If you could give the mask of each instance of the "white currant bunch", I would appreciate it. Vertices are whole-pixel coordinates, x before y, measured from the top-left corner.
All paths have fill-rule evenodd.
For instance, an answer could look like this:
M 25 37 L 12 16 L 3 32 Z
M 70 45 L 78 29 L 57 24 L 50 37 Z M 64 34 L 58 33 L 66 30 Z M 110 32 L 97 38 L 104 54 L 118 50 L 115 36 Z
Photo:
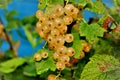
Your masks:
M 54 53 L 53 57 L 56 61 L 56 68 L 59 70 L 63 70 L 66 66 L 66 64 L 68 64 L 71 58 L 75 53 L 75 52 L 74 48 L 70 47 L 66 47 L 64 42 L 69 43 L 73 42 L 74 38 L 73 34 L 69 33 L 67 33 L 68 28 L 68 24 L 69 26 L 74 20 L 77 16 L 79 12 L 79 9 L 74 6 L 75 5 L 70 4 L 66 4 L 64 7 L 60 5 L 56 5 L 56 6 L 52 12 L 51 15 L 45 15 L 45 12 L 44 12 L 40 10 L 39 9 L 36 13 L 36 18 L 38 18 L 38 22 L 36 24 L 36 31 L 40 36 L 42 38 L 47 41 L 49 49 L 54 51 Z M 42 58 L 46 58 L 46 56 L 48 56 L 45 52 L 42 56 L 41 54 Z M 38 54 L 35 59 L 38 61 L 41 59 Z M 38 59 L 36 58 L 39 57 Z

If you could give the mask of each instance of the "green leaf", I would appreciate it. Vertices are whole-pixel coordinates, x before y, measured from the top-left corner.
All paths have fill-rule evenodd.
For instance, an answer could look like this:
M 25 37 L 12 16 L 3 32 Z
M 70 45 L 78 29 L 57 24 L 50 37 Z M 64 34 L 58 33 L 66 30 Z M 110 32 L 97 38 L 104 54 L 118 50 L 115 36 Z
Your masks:
M 49 71 L 47 70 L 55 71 L 56 69 L 56 67 L 54 63 L 56 62 L 52 59 L 50 58 L 46 59 L 48 60 L 43 60 L 39 62 L 36 62 L 35 66 L 36 65 L 37 74 L 39 74 L 39 75 L 43 73 Z
M 78 4 L 82 6 L 84 6 L 88 3 L 92 1 L 89 0 L 78 0 Z
M 45 12 L 46 17 L 47 16 L 52 14 L 53 13 L 53 9 L 54 10 L 56 5 L 52 4 L 51 4 L 47 6 Z
M 80 39 L 80 37 L 78 33 L 73 33 L 74 37 L 73 45 L 72 46 L 75 50 L 74 58 L 75 57 L 76 58 L 80 58 L 80 54 L 82 50 L 82 43 Z
M 64 0 L 52 0 L 52 4 L 59 4 L 63 5 L 64 4 Z
M 10 21 L 9 22 L 6 27 L 5 27 L 7 31 L 11 31 L 11 30 L 19 28 L 18 27 L 18 23 L 17 25 L 16 21 L 12 21 L 14 20 Z
M 25 60 L 21 58 L 15 58 L 1 63 L 0 64 L 0 72 L 5 73 L 9 73 L 15 71 L 18 66 L 20 66 L 25 63 Z
M 104 15 L 99 19 L 98 24 L 102 26 L 102 25 L 104 21 L 109 15 L 106 14 Z
M 90 7 L 91 8 L 86 8 L 89 10 L 99 14 L 107 14 L 108 13 L 107 10 L 102 2 L 103 1 L 95 1 L 94 3 L 93 1 L 92 8 Z
M 85 36 L 88 41 L 88 42 L 93 43 L 97 41 L 98 41 L 98 37 L 103 37 L 104 33 L 106 30 L 101 27 L 96 23 L 95 23 L 88 25 L 87 23 L 83 22 L 81 22 L 80 25 L 80 36 Z
M 49 0 L 39 0 L 38 8 L 42 10 L 44 10 L 45 9 L 47 5 Z
M 26 28 L 27 26 L 31 26 L 30 25 L 26 25 L 26 26 L 24 29 L 26 35 L 28 39 L 32 46 L 32 47 L 36 47 L 37 43 L 36 42 L 36 38 L 33 37 L 31 32 Z
M 4 80 L 35 80 L 35 77 L 33 77 L 25 76 L 23 73 L 23 68 L 19 67 L 21 68 L 16 68 L 18 69 L 13 72 L 8 74 L 4 74 L 3 77 L 4 75 Z
M 23 74 L 27 76 L 31 76 L 35 77 L 37 75 L 36 71 L 35 62 L 31 62 L 33 63 L 27 63 L 29 64 L 24 67 L 24 71 Z
M 81 78 L 78 80 L 90 80 L 88 79 L 93 80 L 119 80 L 120 78 L 119 73 L 120 75 L 120 66 L 118 65 L 120 65 L 119 61 L 112 56 L 104 54 L 96 54 L 91 58 L 90 59 L 90 60 L 84 68 L 82 74 L 81 73 Z

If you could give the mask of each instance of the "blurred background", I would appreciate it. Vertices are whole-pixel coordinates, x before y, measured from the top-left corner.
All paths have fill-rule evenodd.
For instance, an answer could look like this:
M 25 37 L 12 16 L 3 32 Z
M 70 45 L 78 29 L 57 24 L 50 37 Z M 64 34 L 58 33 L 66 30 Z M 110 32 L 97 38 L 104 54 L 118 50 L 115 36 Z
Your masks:
M 10 0 L 12 1 L 8 4 L 5 5 L 7 5 L 5 9 L 1 8 L 0 9 L 0 18 L 4 25 L 6 26 L 4 26 L 5 28 L 8 24 L 10 20 L 9 18 L 11 18 L 8 15 L 9 13 L 11 14 L 13 14 L 9 12 L 11 12 L 17 11 L 17 15 L 13 16 L 14 18 L 18 20 L 23 20 L 24 18 L 24 24 L 26 24 L 25 21 L 25 17 L 29 18 L 29 16 L 34 16 L 36 12 L 38 9 L 38 0 Z M 31 45 L 32 41 L 30 43 L 27 39 L 29 38 L 26 37 L 24 29 L 21 27 L 18 28 L 14 29 L 7 32 L 7 34 L 11 34 L 12 36 L 12 38 L 11 39 L 15 41 L 19 41 L 20 44 L 17 50 L 19 58 L 20 57 L 22 57 L 31 55 L 37 51 L 37 50 L 41 49 L 45 42 L 43 41 L 41 41 L 43 42 L 34 47 Z M 3 53 L 9 49 L 10 47 L 9 43 L 7 41 L 3 40 L 0 46 L 0 54 Z M 91 18 L 95 16 L 100 17 L 102 16 L 100 15 L 98 15 L 92 12 L 86 10 L 86 11 L 83 12 L 83 15 L 86 21 L 87 21 Z M 102 0 L 105 5 L 106 3 L 106 6 L 111 7 L 113 7 L 114 6 L 112 0 Z M 4 4 L 6 3 L 1 1 L 7 1 L 5 0 L 0 0 L 0 4 Z M 30 18 L 31 20 L 33 19 L 34 21 L 34 18 Z M 36 25 L 32 26 L 35 27 L 35 26 Z M 27 21 L 30 22 L 32 21 Z M 92 0 L 94 1 L 96 0 Z M 20 26 L 22 26 L 21 24 Z M 7 15 L 7 18 L 6 16 Z M 9 28 L 8 29 L 9 31 Z

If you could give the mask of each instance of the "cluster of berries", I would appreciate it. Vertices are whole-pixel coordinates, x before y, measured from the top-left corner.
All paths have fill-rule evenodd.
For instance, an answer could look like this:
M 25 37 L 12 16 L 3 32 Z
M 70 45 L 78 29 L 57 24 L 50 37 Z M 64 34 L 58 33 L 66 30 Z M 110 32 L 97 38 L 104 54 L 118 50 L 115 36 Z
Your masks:
M 63 70 L 69 62 L 71 57 L 75 54 L 75 51 L 73 47 L 66 47 L 64 44 L 66 43 L 64 42 L 69 43 L 73 42 L 74 38 L 73 34 L 69 33 L 67 33 L 68 28 L 68 24 L 69 26 L 74 20 L 77 16 L 79 12 L 79 9 L 74 6 L 75 5 L 70 4 L 66 4 L 64 7 L 60 5 L 56 5 L 56 6 L 52 12 L 51 15 L 45 15 L 45 12 L 44 12 L 40 10 L 39 9 L 36 13 L 36 17 L 39 19 L 36 25 L 36 29 L 37 33 L 41 36 L 40 37 L 47 41 L 49 49 L 52 50 L 56 51 L 55 52 L 53 56 L 56 61 L 56 68 L 59 70 Z M 37 61 L 41 60 L 41 56 L 44 52 L 41 54 L 37 54 L 36 53 L 35 58 Z M 43 57 L 47 55 L 48 57 L 48 53 L 46 53 Z

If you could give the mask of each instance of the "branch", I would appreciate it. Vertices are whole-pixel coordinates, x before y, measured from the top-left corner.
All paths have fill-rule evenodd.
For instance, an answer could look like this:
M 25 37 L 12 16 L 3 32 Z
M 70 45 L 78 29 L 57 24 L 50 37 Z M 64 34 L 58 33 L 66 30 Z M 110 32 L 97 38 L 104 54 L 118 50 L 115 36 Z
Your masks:
M 6 29 L 4 27 L 3 31 L 4 37 L 5 35 L 6 40 L 9 44 L 10 46 L 10 50 L 14 52 L 14 56 L 16 56 L 16 54 L 14 50 L 13 46 L 8 34 L 7 33 Z M 0 25 L 3 25 L 3 23 L 0 17 Z

